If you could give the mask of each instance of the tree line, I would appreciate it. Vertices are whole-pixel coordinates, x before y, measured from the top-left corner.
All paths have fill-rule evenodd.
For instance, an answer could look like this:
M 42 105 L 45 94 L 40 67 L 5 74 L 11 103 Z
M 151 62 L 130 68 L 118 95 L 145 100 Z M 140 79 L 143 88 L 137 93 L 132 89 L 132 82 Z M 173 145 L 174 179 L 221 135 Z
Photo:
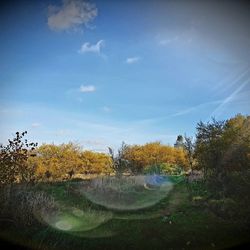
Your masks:
M 7 184 L 15 182 L 46 181 L 69 179 L 77 175 L 98 174 L 110 175 L 111 174 L 121 175 L 125 173 L 133 174 L 150 173 L 171 174 L 180 174 L 190 170 L 198 169 L 203 172 L 206 180 L 212 180 L 219 185 L 224 183 L 228 176 L 232 173 L 248 173 L 250 169 L 250 116 L 246 116 L 239 114 L 234 117 L 224 121 L 218 121 L 214 119 L 207 123 L 199 122 L 196 127 L 196 134 L 195 138 L 179 135 L 174 146 L 165 145 L 159 142 L 154 142 L 143 145 L 128 145 L 123 143 L 117 154 L 109 147 L 109 154 L 95 152 L 81 149 L 79 145 L 72 143 L 58 145 L 52 144 L 44 144 L 38 147 L 37 143 L 30 143 L 24 138 L 27 133 L 26 131 L 22 133 L 17 132 L 14 139 L 8 141 L 7 145 L 0 145 L 0 184 Z

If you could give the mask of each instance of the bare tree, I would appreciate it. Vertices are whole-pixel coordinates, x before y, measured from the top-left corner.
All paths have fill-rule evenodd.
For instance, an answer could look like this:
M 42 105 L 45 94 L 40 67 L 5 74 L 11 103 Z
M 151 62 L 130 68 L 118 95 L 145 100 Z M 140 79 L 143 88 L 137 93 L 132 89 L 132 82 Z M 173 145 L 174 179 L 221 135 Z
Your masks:
M 193 138 L 191 137 L 189 137 L 185 135 L 184 138 L 184 144 L 183 142 L 184 149 L 186 152 L 187 158 L 191 172 L 193 171 L 194 159 L 195 143 L 193 142 Z
M 118 149 L 118 153 L 115 157 L 113 149 L 109 147 L 109 153 L 111 157 L 112 163 L 112 167 L 116 174 L 116 176 L 121 177 L 124 171 L 127 169 L 128 165 L 128 161 L 124 158 L 126 149 L 127 149 L 127 145 L 123 142 L 122 141 L 122 145 L 120 149 Z

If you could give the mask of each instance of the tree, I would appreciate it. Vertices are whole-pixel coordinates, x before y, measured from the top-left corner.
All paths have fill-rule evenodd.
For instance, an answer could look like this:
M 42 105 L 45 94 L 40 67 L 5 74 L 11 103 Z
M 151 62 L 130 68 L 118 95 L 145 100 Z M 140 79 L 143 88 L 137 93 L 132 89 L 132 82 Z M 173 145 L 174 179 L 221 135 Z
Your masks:
M 229 120 L 223 121 L 217 121 L 214 119 L 206 124 L 202 122 L 198 123 L 197 128 L 196 141 L 195 156 L 199 167 L 203 168 L 205 179 L 209 187 L 215 191 L 217 195 L 225 197 L 234 195 L 244 194 L 246 200 L 249 200 L 250 166 L 250 116 L 244 116 L 239 114 Z
M 121 177 L 124 171 L 128 169 L 128 165 L 129 163 L 127 159 L 125 159 L 125 154 L 128 146 L 127 146 L 123 141 L 120 149 L 118 149 L 118 153 L 115 157 L 113 149 L 109 147 L 109 152 L 112 162 L 112 167 L 116 174 L 116 176 Z
M 250 169 L 250 116 L 244 116 L 239 114 L 234 117 L 230 119 L 226 122 L 222 139 L 224 143 L 224 151 L 223 156 L 222 163 L 227 170 L 228 171 L 245 171 Z
M 129 168 L 132 173 L 136 174 L 144 172 L 145 168 L 153 166 L 157 166 L 161 164 L 166 164 L 174 168 L 186 168 L 187 163 L 184 150 L 181 148 L 175 148 L 167 145 L 163 145 L 159 142 L 151 142 L 153 143 L 148 143 L 144 145 L 135 145 L 127 146 L 124 156 L 125 159 L 128 160 Z
M 201 168 L 203 169 L 205 177 L 208 177 L 210 174 L 212 178 L 216 177 L 216 178 L 220 179 L 224 173 L 224 169 L 222 167 L 221 163 L 223 148 L 223 142 L 221 139 L 224 131 L 225 121 L 216 121 L 213 117 L 212 122 L 203 123 L 202 121 L 198 123 L 196 129 L 197 129 L 196 140 L 196 147 L 195 154 Z
M 111 159 L 107 154 L 94 152 L 86 150 L 82 151 L 79 145 L 71 143 L 56 145 L 52 144 L 44 144 L 37 149 L 37 156 L 33 158 L 29 161 L 31 165 L 36 165 L 36 174 L 37 178 L 43 180 L 45 176 L 46 171 L 49 171 L 51 175 L 51 180 L 60 180 L 68 178 L 66 177 L 72 178 L 74 174 L 99 174 L 104 173 L 106 174 L 112 172 L 111 165 Z
M 178 135 L 176 141 L 176 143 L 174 145 L 175 148 L 183 148 L 184 146 L 184 139 L 182 135 Z
M 33 166 L 28 166 L 28 159 L 30 156 L 34 156 L 33 152 L 37 146 L 37 143 L 30 143 L 25 139 L 23 142 L 23 138 L 27 133 L 27 131 L 21 132 L 23 133 L 16 132 L 16 136 L 11 140 L 10 138 L 6 146 L 0 144 L 0 184 L 9 184 L 15 182 L 26 182 L 30 181 L 34 179 L 34 174 L 35 170 Z
M 110 156 L 106 154 L 89 151 L 83 151 L 80 156 L 81 162 L 81 166 L 79 170 L 81 173 L 90 174 L 102 174 L 100 173 L 108 174 L 113 171 L 112 170 L 111 164 L 112 165 Z
M 185 152 L 186 152 L 186 157 L 189 165 L 189 169 L 190 168 L 192 172 L 193 170 L 194 162 L 195 158 L 194 157 L 195 147 L 195 143 L 193 142 L 193 138 L 191 137 L 189 137 L 185 135 L 184 138 L 185 140 L 183 144 Z
M 206 124 L 202 122 L 198 123 L 197 127 L 195 155 L 198 161 L 198 165 L 204 169 L 205 178 L 216 179 L 217 183 L 222 183 L 224 178 L 229 175 L 234 171 L 244 171 L 250 169 L 250 116 L 238 115 L 226 121 L 217 121 L 214 119 Z
M 37 150 L 37 155 L 33 160 L 32 158 L 33 164 L 37 165 L 36 171 L 37 177 L 41 179 L 45 176 L 46 171 L 50 172 L 52 179 L 56 180 L 60 180 L 67 177 L 70 170 L 79 170 L 82 163 L 80 159 L 80 148 L 77 144 L 69 143 L 66 144 L 57 145 L 51 144 L 44 144 L 40 146 Z

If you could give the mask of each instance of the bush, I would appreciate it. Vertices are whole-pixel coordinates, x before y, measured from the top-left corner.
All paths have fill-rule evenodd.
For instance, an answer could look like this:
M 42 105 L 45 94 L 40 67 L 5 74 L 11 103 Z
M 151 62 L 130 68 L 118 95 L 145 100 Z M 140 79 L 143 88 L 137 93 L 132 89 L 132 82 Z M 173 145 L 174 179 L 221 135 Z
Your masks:
M 211 197 L 211 193 L 207 190 L 207 187 L 205 183 L 201 181 L 195 181 L 187 184 L 189 185 L 187 186 L 190 192 L 190 198 L 191 196 L 193 201 L 197 200 L 201 200 L 200 198 L 202 198 L 204 200 L 205 200 L 210 197 Z M 196 197 L 201 197 L 199 198 Z
M 173 164 L 163 163 L 161 164 L 157 164 L 145 167 L 144 172 L 144 174 L 159 174 L 166 175 L 164 174 L 171 175 L 179 175 L 181 174 L 183 170 L 182 169 L 179 165 Z
M 223 218 L 233 218 L 237 216 L 238 215 L 238 211 L 240 211 L 239 206 L 234 200 L 229 198 L 224 198 L 226 199 L 217 199 L 219 200 L 212 199 L 208 201 L 208 205 L 211 210 L 218 215 Z
M 23 142 L 23 137 L 28 133 L 26 131 L 22 133 L 16 132 L 16 137 L 11 140 L 9 138 L 7 146 L 0 145 L 0 185 L 10 184 L 14 182 L 28 182 L 34 180 L 34 166 L 28 166 L 28 158 L 33 155 L 32 151 L 37 147 L 37 143 L 30 143 L 25 139 Z

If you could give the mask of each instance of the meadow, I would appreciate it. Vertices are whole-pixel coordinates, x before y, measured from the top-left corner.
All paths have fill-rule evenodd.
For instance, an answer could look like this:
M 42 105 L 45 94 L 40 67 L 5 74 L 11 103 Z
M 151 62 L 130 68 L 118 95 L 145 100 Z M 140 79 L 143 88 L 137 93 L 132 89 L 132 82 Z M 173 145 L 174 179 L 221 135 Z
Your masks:
M 117 178 L 113 177 L 100 177 L 96 179 L 84 181 L 72 181 L 52 183 L 41 183 L 34 185 L 27 185 L 17 184 L 8 191 L 11 198 L 11 203 L 6 202 L 1 211 L 1 230 L 0 234 L 3 239 L 13 241 L 18 245 L 35 249 L 227 249 L 247 242 L 249 234 L 249 228 L 242 218 L 234 219 L 223 218 L 219 213 L 214 212 L 210 204 L 209 194 L 204 193 L 201 182 L 188 183 L 184 176 L 158 176 L 138 176 Z M 1 199 L 3 202 L 5 193 L 1 192 Z M 97 195 L 93 197 L 93 189 Z

